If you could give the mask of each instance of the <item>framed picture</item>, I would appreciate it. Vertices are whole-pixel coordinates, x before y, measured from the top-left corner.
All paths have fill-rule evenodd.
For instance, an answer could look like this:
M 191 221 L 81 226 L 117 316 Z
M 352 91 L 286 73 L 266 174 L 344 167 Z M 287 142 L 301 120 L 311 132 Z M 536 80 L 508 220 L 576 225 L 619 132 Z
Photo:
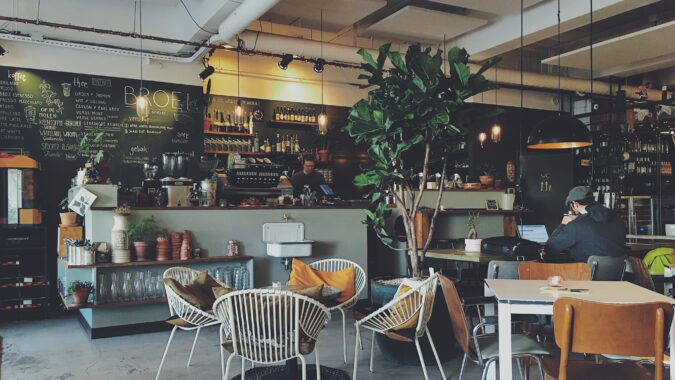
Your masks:
M 97 197 L 96 195 L 90 192 L 84 188 L 80 188 L 68 206 L 69 209 L 75 212 L 80 216 L 84 216 L 85 212 L 89 209 Z
M 499 210 L 499 205 L 497 200 L 486 200 L 486 209 L 489 210 Z

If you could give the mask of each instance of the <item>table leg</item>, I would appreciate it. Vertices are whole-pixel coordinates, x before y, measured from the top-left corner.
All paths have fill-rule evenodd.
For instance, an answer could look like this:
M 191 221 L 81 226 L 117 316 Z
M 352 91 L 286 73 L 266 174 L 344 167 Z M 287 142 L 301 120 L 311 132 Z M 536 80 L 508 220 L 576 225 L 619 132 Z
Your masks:
M 668 352 L 671 358 L 670 361 L 670 379 L 675 379 L 675 364 L 673 360 L 672 354 L 675 349 L 675 318 L 674 318 L 671 324 L 671 329 L 669 333 L 670 339 L 670 343 Z M 675 288 L 674 291 L 675 293 Z
M 498 319 L 499 355 L 499 369 L 500 379 L 508 379 L 512 378 L 512 363 L 511 330 L 511 308 L 509 303 L 498 303 Z

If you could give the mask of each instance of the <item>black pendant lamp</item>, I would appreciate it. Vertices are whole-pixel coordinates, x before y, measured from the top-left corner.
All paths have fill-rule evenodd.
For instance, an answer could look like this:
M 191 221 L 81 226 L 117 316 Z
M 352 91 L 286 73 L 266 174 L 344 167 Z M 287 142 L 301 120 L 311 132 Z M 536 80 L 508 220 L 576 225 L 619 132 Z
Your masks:
M 585 124 L 578 119 L 570 115 L 562 114 L 562 108 L 563 100 L 560 82 L 561 74 L 560 57 L 561 53 L 560 44 L 560 0 L 558 0 L 557 12 L 558 30 L 558 80 L 560 95 L 560 110 L 558 115 L 545 119 L 535 126 L 528 139 L 527 144 L 529 149 L 566 149 L 587 147 L 593 145 L 590 133 Z M 591 1 L 591 41 L 590 48 L 592 52 L 592 0 Z M 592 93 L 593 74 L 592 71 L 592 53 L 591 54 L 591 95 Z

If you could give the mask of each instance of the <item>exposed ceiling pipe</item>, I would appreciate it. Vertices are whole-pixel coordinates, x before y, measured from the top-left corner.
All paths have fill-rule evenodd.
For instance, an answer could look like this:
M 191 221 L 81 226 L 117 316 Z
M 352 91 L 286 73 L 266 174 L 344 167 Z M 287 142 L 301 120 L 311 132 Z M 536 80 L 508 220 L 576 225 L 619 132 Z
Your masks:
M 227 17 L 220 25 L 218 29 L 218 34 L 211 37 L 209 41 L 211 44 L 220 45 L 230 44 L 232 46 L 237 46 L 236 41 L 233 45 L 230 40 L 235 36 L 240 33 L 252 22 L 257 20 L 281 0 L 248 0 L 243 2 L 231 13 Z
M 263 32 L 245 31 L 239 35 L 249 49 L 256 45 L 256 51 L 260 51 L 277 54 L 292 54 L 299 57 L 316 58 L 321 56 L 321 45 L 319 41 L 281 36 Z M 362 63 L 362 57 L 357 54 L 358 48 L 328 42 L 324 42 L 323 58 L 329 61 L 352 63 Z M 525 86 L 537 88 L 557 90 L 558 86 L 558 76 L 529 72 L 525 72 L 523 80 Z M 590 92 L 590 81 L 586 79 L 563 77 L 561 81 L 561 90 L 585 93 Z M 520 71 L 500 68 L 497 78 L 498 83 L 513 85 L 520 85 Z M 603 95 L 610 95 L 610 83 L 603 81 L 594 81 L 594 94 Z M 636 93 L 639 88 L 631 86 L 623 86 L 628 99 L 638 99 Z M 661 101 L 661 90 L 648 90 L 649 101 Z M 379 51 L 371 49 L 365 49 L 376 58 Z M 485 75 L 489 78 L 494 78 L 494 69 Z M 471 67 L 473 71 L 478 70 L 479 66 L 472 63 Z M 229 44 L 236 44 L 236 40 L 229 40 Z

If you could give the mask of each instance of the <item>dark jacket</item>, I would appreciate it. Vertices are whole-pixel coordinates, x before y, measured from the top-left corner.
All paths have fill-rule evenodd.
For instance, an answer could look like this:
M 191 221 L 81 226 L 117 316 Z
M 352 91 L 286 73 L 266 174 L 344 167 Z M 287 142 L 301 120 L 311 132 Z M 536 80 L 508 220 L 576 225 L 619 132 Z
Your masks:
M 574 220 L 566 225 L 562 224 L 554 230 L 547 242 L 545 248 L 546 254 L 558 254 L 568 249 L 572 258 L 575 262 L 587 262 L 588 257 L 594 255 L 619 257 L 624 255 L 626 230 L 624 224 L 617 214 L 602 205 L 593 204 L 586 207 L 587 214 L 580 215 Z

